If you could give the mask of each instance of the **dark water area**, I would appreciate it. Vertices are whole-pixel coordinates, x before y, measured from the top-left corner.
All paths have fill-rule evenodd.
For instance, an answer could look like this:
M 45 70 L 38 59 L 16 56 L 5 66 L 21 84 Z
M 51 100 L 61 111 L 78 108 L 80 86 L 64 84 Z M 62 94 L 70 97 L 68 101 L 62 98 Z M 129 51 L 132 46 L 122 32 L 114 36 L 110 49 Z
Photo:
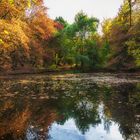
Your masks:
M 76 74 L 30 75 L 0 77 L 0 140 L 140 140 L 140 75 L 122 74 L 97 74 Z

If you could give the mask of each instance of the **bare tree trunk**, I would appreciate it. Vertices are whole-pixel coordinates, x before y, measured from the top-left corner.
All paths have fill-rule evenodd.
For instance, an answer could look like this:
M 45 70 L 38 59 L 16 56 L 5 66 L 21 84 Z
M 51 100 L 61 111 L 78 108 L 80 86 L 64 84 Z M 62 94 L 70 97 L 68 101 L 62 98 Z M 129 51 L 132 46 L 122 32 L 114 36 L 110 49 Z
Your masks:
M 128 0 L 129 4 L 130 16 L 130 28 L 132 25 L 132 0 Z

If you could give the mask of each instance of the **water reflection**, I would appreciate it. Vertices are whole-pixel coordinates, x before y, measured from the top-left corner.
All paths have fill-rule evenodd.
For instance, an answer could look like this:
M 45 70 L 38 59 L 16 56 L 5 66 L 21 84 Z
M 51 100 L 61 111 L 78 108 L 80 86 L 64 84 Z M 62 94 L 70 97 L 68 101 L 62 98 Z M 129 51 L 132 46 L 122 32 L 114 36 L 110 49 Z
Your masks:
M 138 140 L 140 136 L 140 84 L 139 80 L 134 78 L 130 76 L 126 79 L 129 79 L 127 83 L 123 78 L 121 83 L 116 81 L 114 85 L 112 81 L 108 82 L 111 76 L 106 76 L 107 83 L 105 77 L 97 75 L 92 76 L 87 74 L 85 79 L 85 75 L 69 75 L 53 76 L 49 76 L 39 76 L 19 77 L 5 78 L 0 80 L 0 139 L 7 140 L 68 140 L 101 140 L 99 139 L 108 140 Z M 104 81 L 99 82 L 99 79 L 104 79 Z

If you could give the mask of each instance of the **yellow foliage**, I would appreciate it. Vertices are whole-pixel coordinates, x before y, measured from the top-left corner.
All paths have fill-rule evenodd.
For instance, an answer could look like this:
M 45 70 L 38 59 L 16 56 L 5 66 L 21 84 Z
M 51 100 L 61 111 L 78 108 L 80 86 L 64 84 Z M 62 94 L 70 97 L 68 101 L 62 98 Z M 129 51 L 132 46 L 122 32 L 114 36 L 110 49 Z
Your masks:
M 9 0 L 10 5 L 11 4 L 14 4 L 14 0 Z
M 10 33 L 6 30 L 4 30 L 4 33 L 7 35 Z
M 3 44 L 4 43 L 2 39 L 0 37 L 0 44 Z
M 31 0 L 28 0 L 27 3 L 29 9 L 31 6 Z
M 15 21 L 8 22 L 4 20 L 0 20 L 0 43 L 4 45 L 3 46 L 4 48 L 9 50 L 10 51 L 14 51 L 12 50 L 18 49 L 22 47 L 22 49 L 27 51 L 29 49 L 28 45 L 29 41 L 29 39 L 25 32 L 24 31 L 22 26 L 25 26 L 23 22 L 19 20 Z

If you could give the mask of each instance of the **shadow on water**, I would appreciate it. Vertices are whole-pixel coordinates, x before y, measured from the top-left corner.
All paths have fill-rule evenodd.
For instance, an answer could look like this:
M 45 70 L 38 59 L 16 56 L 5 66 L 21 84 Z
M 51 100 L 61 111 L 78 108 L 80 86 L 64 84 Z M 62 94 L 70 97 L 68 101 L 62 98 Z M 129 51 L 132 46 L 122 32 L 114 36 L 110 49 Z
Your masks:
M 106 76 L 100 75 L 82 75 L 71 75 L 29 76 L 6 78 L 2 78 L 0 81 L 0 139 L 5 140 L 75 140 L 91 140 L 95 139 L 100 140 L 100 139 L 107 140 L 138 140 L 140 137 L 140 84 L 139 80 L 136 80 L 131 77 L 125 77 L 125 79 L 119 79 L 115 76 L 108 75 Z M 115 81 L 114 83 L 113 78 Z

